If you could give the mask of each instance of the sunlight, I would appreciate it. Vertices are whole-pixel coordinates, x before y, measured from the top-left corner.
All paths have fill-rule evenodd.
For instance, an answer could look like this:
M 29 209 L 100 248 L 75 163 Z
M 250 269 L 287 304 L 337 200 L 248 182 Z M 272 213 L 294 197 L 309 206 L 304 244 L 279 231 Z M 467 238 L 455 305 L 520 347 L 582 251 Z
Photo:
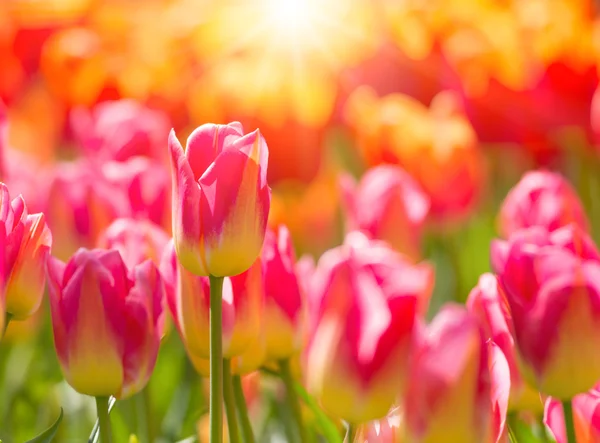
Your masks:
M 273 27 L 276 29 L 278 35 L 286 34 L 291 35 L 297 35 L 302 31 L 308 30 L 313 26 L 315 7 L 315 3 L 308 0 L 267 0 L 266 4 L 267 14 Z

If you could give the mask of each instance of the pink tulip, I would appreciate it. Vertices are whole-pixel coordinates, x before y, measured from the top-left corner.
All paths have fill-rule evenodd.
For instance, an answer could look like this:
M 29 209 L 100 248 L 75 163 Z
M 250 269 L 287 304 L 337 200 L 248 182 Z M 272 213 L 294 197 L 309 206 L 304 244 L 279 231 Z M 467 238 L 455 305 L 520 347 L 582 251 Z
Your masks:
M 128 269 L 117 250 L 93 250 L 79 249 L 66 264 L 52 257 L 48 263 L 48 275 L 55 346 L 63 373 L 68 383 L 79 393 L 94 396 L 114 396 L 118 398 L 126 398 L 140 391 L 148 382 L 156 361 L 163 325 L 163 303 L 164 285 L 155 265 L 149 260 Z
M 415 287 L 390 284 L 381 281 L 376 272 L 380 265 L 393 267 L 395 263 L 379 263 L 384 255 L 372 250 L 368 243 L 363 248 L 349 242 L 342 246 L 327 252 L 319 260 L 312 283 L 312 292 L 319 303 L 312 322 L 312 334 L 307 357 L 307 369 L 308 385 L 327 411 L 350 422 L 361 423 L 384 417 L 405 385 L 406 379 L 405 374 L 420 297 L 424 295 L 414 291 Z M 395 268 L 400 274 L 403 268 Z
M 208 278 L 195 276 L 178 262 L 173 242 L 169 242 L 165 250 L 160 269 L 167 282 L 167 303 L 182 340 L 192 361 L 200 371 L 204 361 L 209 360 L 209 313 L 210 291 Z M 222 315 L 223 345 L 223 358 L 231 358 L 242 355 L 249 347 L 259 339 L 263 296 L 262 268 L 260 260 L 256 260 L 254 264 L 244 273 L 225 279 L 223 285 L 223 311 Z
M 429 199 L 414 179 L 399 167 L 390 165 L 382 165 L 370 169 L 362 178 L 357 186 L 352 177 L 348 175 L 344 176 L 341 182 L 345 206 L 348 230 L 361 230 L 373 238 L 383 240 L 387 242 L 395 249 L 415 259 L 421 255 L 420 250 L 421 232 L 430 207 Z
M 134 157 L 122 162 L 113 161 L 104 163 L 101 170 L 103 176 L 110 185 L 114 187 L 114 192 L 123 195 L 123 199 L 128 203 L 125 215 L 137 219 L 147 219 L 171 232 L 171 182 L 169 170 L 164 164 L 152 159 L 143 157 Z
M 572 404 L 576 437 L 578 443 L 596 443 L 600 442 L 600 391 L 595 388 L 586 393 L 575 396 Z M 551 431 L 558 443 L 567 443 L 563 411 L 561 403 L 553 398 L 549 397 L 546 402 L 544 421 Z
M 197 275 L 231 276 L 239 274 L 250 268 L 260 254 L 264 238 L 271 199 L 271 192 L 266 181 L 268 150 L 265 140 L 258 130 L 245 135 L 239 122 L 226 125 L 205 124 L 199 127 L 188 138 L 185 152 L 172 130 L 169 139 L 169 147 L 172 159 L 173 205 L 173 232 L 178 258 L 185 268 Z
M 46 223 L 44 214 L 39 213 L 29 215 L 23 198 L 20 196 L 11 201 L 8 188 L 4 183 L 0 183 L 0 243 L 2 247 L 3 256 L 0 262 L 1 268 L 0 317 L 4 327 L 4 312 L 8 313 L 13 319 L 22 320 L 30 316 L 36 312 L 41 304 L 45 288 L 45 268 L 52 244 L 52 235 Z M 0 329 L 0 337 L 4 330 Z
M 169 121 L 167 116 L 160 111 L 147 108 L 134 100 L 124 99 L 117 101 L 111 101 L 100 103 L 91 111 L 84 108 L 76 108 L 71 112 L 70 119 L 72 131 L 76 141 L 87 154 L 101 160 L 110 160 L 123 161 L 136 156 L 143 156 L 166 161 L 164 154 L 164 143 L 167 138 L 169 129 Z
M 66 260 L 80 247 L 94 247 L 100 234 L 114 219 L 129 215 L 129 204 L 124 193 L 115 188 L 101 173 L 97 167 L 88 162 L 82 160 L 70 163 L 61 163 L 57 165 L 50 183 L 50 188 L 45 211 L 48 218 L 48 223 L 54 235 L 56 246 L 54 253 L 58 258 Z
M 100 235 L 98 242 L 98 247 L 104 249 L 114 249 L 118 250 L 127 267 L 131 268 L 136 265 L 143 263 L 145 260 L 150 259 L 158 266 L 160 265 L 163 253 L 170 239 L 168 235 L 158 226 L 147 220 L 138 220 L 126 218 L 121 218 L 116 220 L 105 230 Z
M 466 303 L 468 311 L 477 319 L 484 333 L 486 339 L 491 339 L 499 348 L 507 361 L 510 373 L 510 402 L 509 409 L 517 411 L 521 410 L 542 411 L 543 405 L 540 395 L 525 383 L 520 373 L 512 330 L 512 319 L 508 308 L 499 291 L 497 278 L 493 274 L 487 273 L 480 276 L 478 284 L 470 293 Z
M 430 325 L 420 333 L 420 342 L 415 349 L 410 374 L 410 381 L 405 399 L 404 417 L 406 442 L 413 443 L 455 442 L 468 443 L 488 443 L 496 441 L 500 432 L 493 416 L 491 389 L 492 385 L 489 370 L 489 351 L 476 319 L 463 308 L 457 305 L 448 305 L 440 310 Z
M 557 173 L 540 170 L 527 172 L 519 182 L 508 194 L 501 208 L 499 217 L 501 236 L 508 237 L 520 229 L 536 226 L 540 226 L 552 231 L 573 222 L 584 230 L 588 229 L 589 223 L 584 209 L 574 189 L 564 177 Z
M 398 406 L 388 413 L 388 415 L 380 420 L 371 421 L 360 428 L 356 441 L 362 443 L 404 443 L 405 439 L 402 438 L 403 425 L 402 421 L 403 415 Z
M 296 263 L 290 233 L 286 227 L 281 226 L 277 232 L 267 231 L 261 255 L 264 273 L 265 307 L 263 318 L 263 325 L 266 343 L 266 354 L 268 359 L 280 360 L 288 358 L 301 351 L 305 340 L 306 315 L 305 294 L 301 287 L 299 279 L 295 269 Z
M 514 335 L 520 359 L 522 375 L 534 387 L 543 393 L 565 400 L 590 389 L 600 377 L 600 356 L 597 351 L 597 344 L 600 340 L 600 256 L 591 239 L 576 225 L 572 224 L 550 233 L 542 228 L 530 228 L 516 233 L 506 242 L 498 241 L 492 244 L 492 262 L 511 313 L 514 327 Z

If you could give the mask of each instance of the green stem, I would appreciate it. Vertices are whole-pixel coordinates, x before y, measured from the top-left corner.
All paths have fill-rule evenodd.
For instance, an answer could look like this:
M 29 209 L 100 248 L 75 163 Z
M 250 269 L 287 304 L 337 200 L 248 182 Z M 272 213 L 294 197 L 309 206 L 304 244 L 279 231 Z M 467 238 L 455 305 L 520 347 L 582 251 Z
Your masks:
M 99 426 L 100 440 L 101 443 L 112 443 L 112 433 L 110 420 L 109 415 L 109 397 L 95 397 L 96 401 L 97 410 Z
M 1 336 L 0 334 L 0 340 L 3 338 L 8 328 L 8 326 L 12 318 L 12 314 L 11 314 L 7 312 L 5 316 L 5 321 L 4 328 L 2 334 Z
M 297 427 L 297 434 L 299 437 L 301 443 L 305 443 L 307 441 L 306 437 L 306 433 L 303 425 L 301 408 L 300 407 L 300 403 L 296 394 L 293 377 L 291 371 L 289 359 L 279 360 L 281 374 L 286 390 L 286 399 L 288 406 L 292 413 Z
M 355 425 L 351 423 L 348 423 L 347 433 L 345 438 L 344 443 L 354 443 L 355 439 L 356 439 L 357 429 Z
M 223 413 L 222 409 L 223 397 L 223 369 L 222 346 L 222 295 L 223 277 L 215 277 L 211 275 L 209 278 L 210 282 L 210 314 L 209 318 L 210 328 L 210 393 L 209 404 L 210 426 L 210 443 L 223 443 Z
M 137 419 L 137 436 L 142 442 L 146 441 L 150 442 L 152 440 L 150 436 L 150 422 L 149 418 L 150 414 L 149 388 L 147 386 L 134 397 L 134 401 Z
M 242 436 L 244 443 L 255 443 L 255 440 L 248 412 L 246 401 L 244 395 L 241 378 L 239 375 L 233 375 L 233 390 L 239 418 L 241 426 Z
M 234 398 L 233 384 L 231 370 L 231 361 L 228 359 L 223 359 L 223 387 L 225 407 L 229 433 L 229 439 L 230 443 L 239 443 L 239 432 L 236 414 L 235 397 Z
M 565 427 L 567 438 L 568 443 L 577 443 L 576 437 L 573 417 L 572 402 L 569 400 L 562 402 Z

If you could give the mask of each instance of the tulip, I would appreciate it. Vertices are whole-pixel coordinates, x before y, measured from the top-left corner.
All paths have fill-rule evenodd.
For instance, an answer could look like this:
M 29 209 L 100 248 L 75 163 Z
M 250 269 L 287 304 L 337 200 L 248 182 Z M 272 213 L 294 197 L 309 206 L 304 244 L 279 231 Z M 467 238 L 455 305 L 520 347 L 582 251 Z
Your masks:
M 560 174 L 547 171 L 541 170 L 526 173 L 519 182 L 508 194 L 501 207 L 499 218 L 501 235 L 506 238 L 521 229 L 536 226 L 540 226 L 552 231 L 569 224 L 574 223 L 584 230 L 588 230 L 589 224 L 585 211 L 573 187 Z
M 573 413 L 575 432 L 578 443 L 596 443 L 600 441 L 600 391 L 595 388 L 586 393 L 577 395 L 573 400 Z M 558 443 L 567 443 L 567 439 L 562 406 L 560 402 L 550 397 L 546 401 L 544 422 L 549 427 Z
M 542 228 L 530 228 L 516 233 L 506 242 L 499 241 L 492 244 L 492 262 L 511 313 L 514 327 L 514 336 L 518 351 L 522 374 L 529 383 L 541 392 L 565 401 L 592 388 L 600 376 L 600 357 L 597 352 L 597 344 L 600 339 L 600 257 L 590 238 L 576 225 L 570 225 L 550 233 Z
M 55 256 L 65 261 L 80 247 L 92 248 L 96 245 L 99 235 L 114 219 L 129 215 L 129 206 L 126 196 L 118 190 L 98 171 L 89 163 L 84 161 L 78 161 L 71 163 L 62 163 L 56 166 L 51 182 L 45 212 L 48 218 L 48 223 L 56 240 Z
M 67 382 L 78 392 L 91 396 L 125 398 L 139 392 L 148 382 L 156 361 L 163 324 L 163 303 L 164 285 L 156 267 L 150 259 L 129 269 L 117 250 L 93 250 L 79 249 L 66 264 L 55 258 L 49 260 L 47 270 L 50 294 L 50 302 L 55 345 L 60 365 Z
M 127 267 L 131 268 L 136 265 L 140 264 L 150 258 L 156 266 L 160 266 L 164 250 L 169 242 L 169 236 L 158 226 L 147 220 L 137 220 L 126 218 L 119 218 L 110 225 L 100 234 L 98 242 L 98 247 L 104 249 L 114 249 L 118 250 Z
M 70 119 L 71 126 L 76 140 L 86 153 L 102 160 L 110 160 L 123 161 L 136 156 L 144 156 L 160 160 L 164 159 L 164 141 L 167 137 L 169 129 L 169 122 L 167 116 L 160 111 L 147 108 L 135 100 L 124 99 L 116 101 L 108 101 L 100 103 L 91 111 L 82 107 L 77 107 L 71 112 Z
M 171 208 L 170 201 L 171 187 L 170 173 L 167 167 L 158 161 L 144 157 L 134 157 L 122 162 L 111 161 L 103 164 L 101 169 L 102 177 L 113 187 L 115 192 L 123 195 L 126 206 L 123 212 L 127 216 L 139 219 L 147 219 L 160 226 L 168 232 L 171 232 Z
M 209 298 L 210 294 L 208 278 L 195 276 L 178 262 L 173 241 L 165 249 L 160 268 L 167 282 L 167 304 L 191 360 L 201 373 L 206 373 L 203 361 L 209 360 Z M 222 300 L 223 306 L 223 358 L 230 359 L 243 354 L 259 339 L 261 314 L 263 303 L 263 291 L 261 261 L 257 260 L 245 273 L 224 279 Z
M 351 242 L 324 254 L 319 261 L 312 283 L 312 291 L 320 302 L 312 324 L 312 335 L 307 357 L 308 385 L 327 411 L 354 424 L 358 424 L 384 417 L 405 385 L 405 373 L 421 294 L 399 285 L 382 285 L 373 269 L 377 257 L 369 257 L 370 247 L 355 247 Z
M 296 264 L 290 233 L 286 227 L 282 226 L 275 232 L 267 231 L 261 255 L 264 273 L 265 309 L 263 320 L 263 325 L 266 344 L 266 354 L 268 359 L 279 360 L 286 359 L 299 352 L 302 348 L 305 336 L 306 315 L 305 296 L 300 284 L 295 268 Z
M 352 230 L 361 230 L 373 238 L 380 239 L 386 241 L 395 249 L 415 259 L 420 256 L 420 244 L 421 232 L 429 210 L 429 199 L 412 177 L 399 167 L 391 165 L 382 165 L 373 168 L 368 171 L 357 186 L 349 175 L 343 177 L 342 185 L 347 217 L 347 229 Z
M 383 419 L 370 422 L 363 426 L 357 433 L 357 441 L 364 443 L 403 443 L 402 434 L 402 417 L 403 415 L 399 407 L 396 407 Z
M 468 311 L 478 320 L 486 339 L 491 339 L 499 348 L 507 361 L 510 373 L 510 400 L 509 409 L 513 411 L 525 410 L 541 412 L 543 405 L 539 393 L 530 388 L 523 379 L 518 366 L 516 347 L 512 333 L 512 318 L 499 290 L 496 276 L 490 273 L 481 275 L 477 285 L 470 293 L 466 303 Z
M 45 286 L 45 268 L 52 244 L 52 235 L 46 223 L 44 214 L 28 214 L 24 199 L 20 196 L 11 201 L 8 188 L 4 183 L 0 183 L 0 240 L 4 255 L 1 262 L 3 271 L 1 277 L 0 314 L 4 326 L 4 311 L 13 319 L 20 320 L 28 318 L 36 312 L 41 304 Z
M 405 411 L 404 418 L 406 443 L 458 442 L 465 443 L 492 443 L 497 437 L 493 422 L 490 391 L 491 385 L 488 367 L 488 348 L 475 318 L 459 305 L 448 305 L 440 310 L 432 322 L 422 334 L 420 342 L 415 350 L 410 373 L 411 377 L 405 400 Z
M 189 137 L 184 151 L 173 130 L 169 137 L 169 145 L 172 161 L 173 203 L 173 233 L 178 258 L 184 267 L 196 275 L 204 276 L 211 275 L 219 277 L 237 275 L 250 268 L 259 255 L 263 243 L 270 204 L 271 194 L 266 182 L 268 150 L 265 140 L 258 130 L 244 136 L 240 123 L 232 123 L 226 126 L 209 124 L 198 127 Z

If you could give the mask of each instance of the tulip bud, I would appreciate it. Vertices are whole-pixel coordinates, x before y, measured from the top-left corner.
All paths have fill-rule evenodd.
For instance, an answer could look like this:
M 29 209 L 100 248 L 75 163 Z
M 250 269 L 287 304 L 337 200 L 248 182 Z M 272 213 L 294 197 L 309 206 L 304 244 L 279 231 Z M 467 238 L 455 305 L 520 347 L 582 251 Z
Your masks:
M 519 353 L 522 373 L 527 381 L 542 392 L 562 400 L 567 400 L 590 389 L 600 377 L 600 356 L 597 351 L 597 344 L 600 339 L 600 264 L 599 255 L 590 238 L 574 224 L 550 233 L 541 228 L 532 228 L 517 232 L 506 242 L 497 242 L 492 245 L 492 261 L 512 316 L 515 339 Z
M 520 373 L 512 330 L 512 319 L 508 308 L 499 291 L 497 279 L 493 274 L 487 273 L 480 276 L 477 286 L 470 293 L 466 303 L 468 311 L 478 320 L 486 339 L 490 339 L 499 347 L 505 358 L 509 367 L 510 377 L 510 400 L 509 409 L 515 411 L 525 410 L 542 412 L 543 404 L 539 393 L 528 386 L 524 381 Z
M 266 181 L 268 150 L 265 140 L 258 130 L 244 136 L 240 123 L 232 123 L 226 126 L 209 124 L 198 127 L 188 138 L 185 153 L 173 130 L 169 137 L 169 145 L 172 161 L 173 203 L 173 232 L 178 258 L 185 268 L 197 275 L 231 276 L 239 274 L 250 268 L 259 255 L 264 238 L 270 205 L 271 193 Z
M 137 220 L 126 218 L 119 218 L 110 225 L 100 234 L 97 247 L 105 249 L 114 249 L 118 250 L 127 267 L 130 268 L 143 262 L 150 258 L 156 266 L 160 266 L 163 254 L 166 247 L 170 240 L 168 235 L 158 226 L 147 220 Z
M 589 392 L 575 396 L 572 402 L 574 425 L 577 442 L 582 443 L 595 443 L 600 441 L 600 392 L 596 387 Z M 544 422 L 550 429 L 557 443 L 568 443 L 566 434 L 563 410 L 560 401 L 554 399 L 549 397 L 546 402 L 544 417 Z
M 429 199 L 416 182 L 404 171 L 400 167 L 389 165 L 382 165 L 370 169 L 363 177 L 357 187 L 351 176 L 345 176 L 341 184 L 347 213 L 347 229 L 352 230 L 359 230 L 367 233 L 370 237 L 388 242 L 396 250 L 416 259 L 420 256 L 420 246 L 421 232 L 429 210 Z
M 467 443 L 492 443 L 496 438 L 493 426 L 490 391 L 491 386 L 488 365 L 488 349 L 476 320 L 463 308 L 456 305 L 448 305 L 440 310 L 432 322 L 422 334 L 421 341 L 415 350 L 405 402 L 405 411 L 404 418 L 406 443 L 456 442 Z
M 278 360 L 288 358 L 301 350 L 304 343 L 306 320 L 306 314 L 305 297 L 295 269 L 295 257 L 289 231 L 283 225 L 277 232 L 267 231 L 261 255 L 264 273 L 265 299 L 265 310 L 263 320 L 263 324 L 266 343 L 266 354 L 268 359 Z
M 102 160 L 124 161 L 135 156 L 142 156 L 161 160 L 165 159 L 164 152 L 164 141 L 167 137 L 169 129 L 168 117 L 158 110 L 153 110 L 145 107 L 135 100 L 123 99 L 116 101 L 107 101 L 99 104 L 91 111 L 82 107 L 77 107 L 71 112 L 70 119 L 71 127 L 77 142 L 86 153 Z
M 0 243 L 4 252 L 4 256 L 1 262 L 3 271 L 1 278 L 2 292 L 0 304 L 0 316 L 4 319 L 5 311 L 17 320 L 23 320 L 36 312 L 41 304 L 45 288 L 45 268 L 52 244 L 52 237 L 43 213 L 28 215 L 24 200 L 20 195 L 11 202 L 8 189 L 4 183 L 0 183 L 0 238 Z
M 161 266 L 161 272 L 168 283 L 167 294 L 167 303 L 180 335 L 192 362 L 201 365 L 200 359 L 209 360 L 209 314 L 210 290 L 208 278 L 195 276 L 184 268 L 178 261 L 172 241 L 165 249 Z M 256 260 L 254 264 L 242 274 L 223 279 L 223 358 L 231 358 L 242 355 L 259 337 L 263 295 L 261 260 Z
M 92 250 L 80 249 L 66 264 L 52 257 L 48 264 L 48 276 L 50 292 L 50 302 L 56 351 L 65 379 L 78 392 L 92 396 L 114 396 L 118 398 L 126 398 L 140 391 L 148 382 L 156 361 L 163 326 L 163 283 L 155 265 L 149 260 L 128 269 L 117 250 Z
M 384 417 L 405 385 L 405 373 L 419 301 L 421 295 L 399 286 L 381 284 L 371 265 L 376 262 L 376 257 L 369 257 L 370 247 L 356 248 L 350 243 L 324 253 L 319 261 L 312 283 L 312 290 L 319 301 L 318 311 L 312 323 L 312 336 L 308 351 L 307 364 L 308 385 L 327 411 L 352 423 L 360 423 Z
M 575 222 L 584 231 L 588 231 L 589 223 L 585 211 L 573 187 L 560 174 L 547 171 L 540 170 L 527 172 L 508 194 L 501 207 L 499 217 L 501 235 L 506 238 L 521 229 L 536 226 L 540 226 L 551 231 Z

